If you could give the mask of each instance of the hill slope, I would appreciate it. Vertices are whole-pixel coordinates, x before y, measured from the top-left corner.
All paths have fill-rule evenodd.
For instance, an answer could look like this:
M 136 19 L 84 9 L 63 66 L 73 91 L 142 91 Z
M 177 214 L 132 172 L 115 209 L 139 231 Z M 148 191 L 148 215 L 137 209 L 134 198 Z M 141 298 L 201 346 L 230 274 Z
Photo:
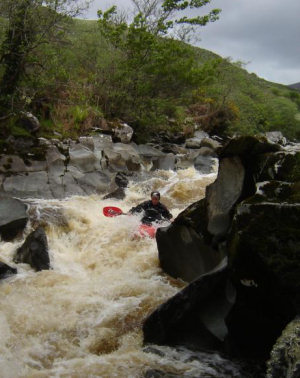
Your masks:
M 129 65 L 135 60 L 128 60 L 129 55 L 114 47 L 101 35 L 96 21 L 75 19 L 68 33 L 64 44 L 52 44 L 40 46 L 34 53 L 34 59 L 30 56 L 27 63 L 27 76 L 23 78 L 18 90 L 26 95 L 24 105 L 29 110 L 38 115 L 42 122 L 42 136 L 53 136 L 54 131 L 66 136 L 74 136 L 90 132 L 92 126 L 103 125 L 104 119 L 111 120 L 121 119 L 132 126 L 141 140 L 148 135 L 161 129 L 189 132 L 196 126 L 210 132 L 221 134 L 251 134 L 280 129 L 288 138 L 299 138 L 300 123 L 299 119 L 300 93 L 286 86 L 269 82 L 247 72 L 240 64 L 230 62 L 207 50 L 190 46 L 177 41 L 161 40 L 160 47 L 162 52 L 160 56 L 153 54 L 143 67 L 138 65 L 133 68 Z M 0 28 L 0 43 L 3 38 L 5 27 L 4 22 Z M 162 48 L 168 49 L 166 54 Z

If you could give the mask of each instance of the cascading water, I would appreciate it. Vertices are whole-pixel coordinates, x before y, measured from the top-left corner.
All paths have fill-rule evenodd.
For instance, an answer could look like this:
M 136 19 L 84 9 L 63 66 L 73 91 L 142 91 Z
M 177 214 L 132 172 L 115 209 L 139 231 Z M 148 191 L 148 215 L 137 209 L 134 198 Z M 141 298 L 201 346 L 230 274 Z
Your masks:
M 185 376 L 202 377 L 225 377 L 240 376 L 237 367 L 215 354 L 197 353 L 181 348 L 155 347 L 155 353 L 143 346 L 142 324 L 144 319 L 160 304 L 183 288 L 187 284 L 170 277 L 160 269 L 156 241 L 149 238 L 135 239 L 133 235 L 140 221 L 136 216 L 121 216 L 113 218 L 105 218 L 102 213 L 102 207 L 112 205 L 120 207 L 125 212 L 132 206 L 148 198 L 152 189 L 160 190 L 163 202 L 175 216 L 186 207 L 204 196 L 205 187 L 215 179 L 215 174 L 203 176 L 193 169 L 177 171 L 158 171 L 150 175 L 146 174 L 131 182 L 126 190 L 126 200 L 102 200 L 100 196 L 74 197 L 64 200 L 29 200 L 31 221 L 26 230 L 27 234 L 38 224 L 44 224 L 47 235 L 52 269 L 48 271 L 35 272 L 26 264 L 13 264 L 14 251 L 23 243 L 24 238 L 10 243 L 0 241 L 0 260 L 18 268 L 18 274 L 2 281 L 0 285 L 0 374 L 1 378 L 36 377 L 142 377 L 156 370 Z

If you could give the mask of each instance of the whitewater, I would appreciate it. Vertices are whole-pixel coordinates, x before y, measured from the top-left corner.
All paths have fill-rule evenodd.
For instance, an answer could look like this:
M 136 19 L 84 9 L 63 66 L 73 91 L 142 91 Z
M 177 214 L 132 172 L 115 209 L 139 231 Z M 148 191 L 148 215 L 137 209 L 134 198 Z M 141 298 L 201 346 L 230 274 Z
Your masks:
M 145 318 L 161 304 L 185 287 L 187 283 L 169 276 L 163 272 L 159 265 L 158 253 L 155 239 L 133 237 L 140 221 L 138 217 L 121 215 L 113 218 L 106 218 L 102 212 L 104 206 L 118 206 L 125 212 L 137 204 L 149 198 L 150 192 L 155 189 L 161 191 L 161 200 L 169 209 L 175 217 L 190 204 L 204 197 L 206 186 L 215 180 L 217 174 L 203 175 L 193 168 L 176 171 L 159 171 L 142 174 L 131 180 L 126 191 L 125 200 L 103 200 L 103 194 L 84 197 L 73 197 L 63 200 L 46 200 L 28 199 L 30 221 L 23 236 L 12 242 L 0 241 L 0 260 L 18 269 L 18 274 L 0 281 L 0 376 L 5 378 L 28 377 L 32 378 L 55 377 L 152 377 L 151 372 L 159 370 L 180 376 L 201 377 L 226 377 L 239 376 L 237 367 L 216 354 L 195 352 L 182 348 L 171 348 L 163 346 L 143 346 L 142 324 Z M 38 225 L 44 226 L 48 240 L 51 265 L 51 270 L 36 272 L 26 264 L 13 264 L 13 256 L 17 248 L 22 245 L 26 236 Z

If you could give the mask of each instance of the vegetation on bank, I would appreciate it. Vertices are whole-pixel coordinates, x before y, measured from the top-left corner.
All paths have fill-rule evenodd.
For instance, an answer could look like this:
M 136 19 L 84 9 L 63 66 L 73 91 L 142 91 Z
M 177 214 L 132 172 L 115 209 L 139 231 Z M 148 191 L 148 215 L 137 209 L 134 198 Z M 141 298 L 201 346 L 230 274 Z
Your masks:
M 99 21 L 83 20 L 71 18 L 79 9 L 64 8 L 66 1 L 49 1 L 50 5 L 60 4 L 60 14 L 54 8 L 28 7 L 35 2 L 27 0 L 5 1 L 0 9 L 0 118 L 2 140 L 11 135 L 26 135 L 26 131 L 19 126 L 14 115 L 21 110 L 30 111 L 39 118 L 42 126 L 39 135 L 47 137 L 74 137 L 92 132 L 95 127 L 107 128 L 107 121 L 116 124 L 120 119 L 134 128 L 137 141 L 145 141 L 152 134 L 160 130 L 181 131 L 191 136 L 195 127 L 216 134 L 254 134 L 278 129 L 289 138 L 300 138 L 300 93 L 283 85 L 268 82 L 246 71 L 241 63 L 233 63 L 228 59 L 224 59 L 211 52 L 195 47 L 177 38 L 192 32 L 195 27 L 218 19 L 218 10 L 200 18 L 174 17 L 180 4 L 198 3 L 199 8 L 204 2 L 164 1 L 165 8 L 154 16 L 147 16 L 147 9 L 141 7 L 133 20 L 129 21 L 113 7 L 105 12 L 99 11 Z M 140 5 L 150 3 L 143 1 L 135 1 Z M 28 16 L 24 21 L 24 10 Z

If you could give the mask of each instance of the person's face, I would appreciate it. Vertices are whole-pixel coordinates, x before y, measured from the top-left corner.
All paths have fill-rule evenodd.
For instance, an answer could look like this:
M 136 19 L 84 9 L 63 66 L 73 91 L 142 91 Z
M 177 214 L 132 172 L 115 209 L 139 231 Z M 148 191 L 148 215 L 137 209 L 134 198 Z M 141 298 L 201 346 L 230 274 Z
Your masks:
M 157 205 L 159 202 L 159 198 L 156 196 L 152 196 L 151 199 L 153 205 Z

